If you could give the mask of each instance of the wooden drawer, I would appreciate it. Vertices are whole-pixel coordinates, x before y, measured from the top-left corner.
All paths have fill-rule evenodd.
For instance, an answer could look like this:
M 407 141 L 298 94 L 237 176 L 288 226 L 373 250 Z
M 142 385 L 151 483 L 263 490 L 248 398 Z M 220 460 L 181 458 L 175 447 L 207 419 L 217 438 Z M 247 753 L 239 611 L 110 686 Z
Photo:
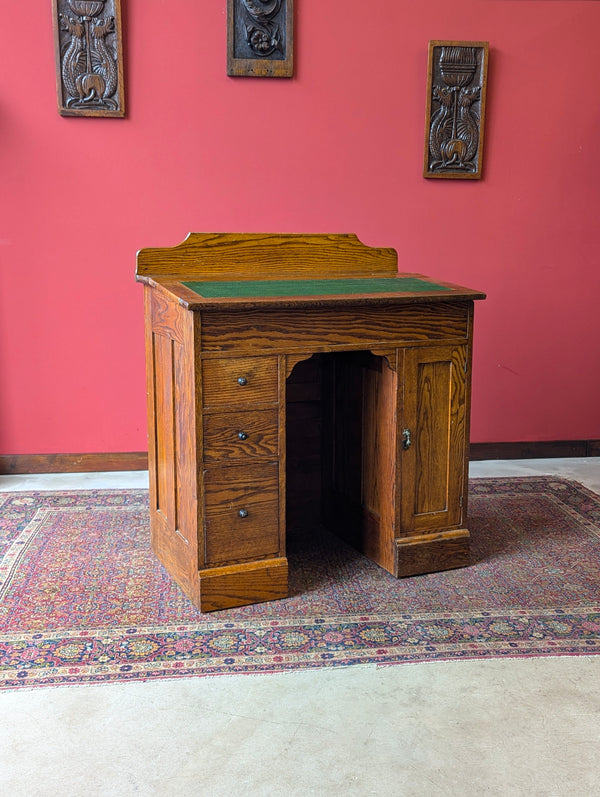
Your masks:
M 248 357 L 204 360 L 202 364 L 202 386 L 204 407 L 249 404 L 257 404 L 263 402 L 276 402 L 278 397 L 278 364 L 277 357 Z
M 266 558 L 279 555 L 279 538 L 278 461 L 263 464 L 239 465 L 204 470 L 205 510 L 205 556 L 207 566 Z
M 206 312 L 202 314 L 202 347 L 204 352 L 251 352 L 259 350 L 267 352 L 326 351 L 349 349 L 369 349 L 379 345 L 404 346 L 425 341 L 466 340 L 469 328 L 470 303 L 465 301 L 398 305 L 317 307 L 255 310 L 250 316 L 248 311 Z
M 233 460 L 241 458 L 272 458 L 277 456 L 278 448 L 278 409 L 271 410 L 253 410 L 211 414 L 204 416 L 204 460 L 208 462 Z

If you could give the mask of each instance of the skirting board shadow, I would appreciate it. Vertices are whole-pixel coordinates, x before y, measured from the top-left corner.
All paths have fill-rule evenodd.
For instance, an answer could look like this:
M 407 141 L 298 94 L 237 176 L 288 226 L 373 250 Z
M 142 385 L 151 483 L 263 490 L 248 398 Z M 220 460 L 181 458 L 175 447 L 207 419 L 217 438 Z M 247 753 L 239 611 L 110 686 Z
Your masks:
M 146 470 L 148 466 L 147 452 L 110 452 L 106 453 L 9 455 L 0 455 L 0 475 L 11 475 L 49 473 L 127 471 Z M 576 441 L 503 442 L 499 443 L 471 443 L 470 456 L 471 461 L 492 460 L 561 458 L 566 457 L 593 457 L 600 456 L 600 440 L 581 440 Z

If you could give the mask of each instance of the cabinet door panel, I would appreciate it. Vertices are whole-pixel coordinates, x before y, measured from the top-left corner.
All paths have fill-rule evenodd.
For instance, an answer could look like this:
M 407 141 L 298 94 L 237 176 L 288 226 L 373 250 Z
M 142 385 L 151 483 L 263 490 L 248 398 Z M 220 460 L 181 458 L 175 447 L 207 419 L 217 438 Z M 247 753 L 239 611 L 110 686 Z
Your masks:
M 446 346 L 415 348 L 406 351 L 404 373 L 404 400 L 402 430 L 402 533 L 416 533 L 459 526 L 462 521 L 462 498 L 464 486 L 465 452 L 467 427 L 466 386 L 467 346 Z

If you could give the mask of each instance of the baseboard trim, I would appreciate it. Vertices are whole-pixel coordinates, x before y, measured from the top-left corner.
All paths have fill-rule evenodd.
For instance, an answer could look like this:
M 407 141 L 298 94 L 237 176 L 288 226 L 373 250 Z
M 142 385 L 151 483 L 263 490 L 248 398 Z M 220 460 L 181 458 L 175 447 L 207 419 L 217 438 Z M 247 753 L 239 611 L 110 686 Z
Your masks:
M 0 475 L 12 475 L 51 473 L 125 471 L 148 470 L 148 457 L 146 452 L 114 452 L 112 453 L 55 454 L 19 455 L 0 455 Z
M 148 470 L 148 457 L 146 452 L 114 452 L 108 453 L 11 455 L 0 455 L 0 475 L 16 475 L 49 473 L 127 471 Z M 573 457 L 600 457 L 600 440 L 583 440 L 578 441 L 503 442 L 499 443 L 472 443 L 470 447 L 470 461 L 520 459 L 535 459 Z
M 568 441 L 509 442 L 495 443 L 471 443 L 470 450 L 470 461 L 491 460 L 562 458 L 577 457 L 593 457 L 600 456 L 600 440 L 572 440 Z

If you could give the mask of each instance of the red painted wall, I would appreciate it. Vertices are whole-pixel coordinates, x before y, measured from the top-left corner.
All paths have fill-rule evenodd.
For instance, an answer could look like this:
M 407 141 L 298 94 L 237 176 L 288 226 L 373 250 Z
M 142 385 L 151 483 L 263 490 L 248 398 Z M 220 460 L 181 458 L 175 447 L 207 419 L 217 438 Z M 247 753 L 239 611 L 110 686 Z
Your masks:
M 226 1 L 124 0 L 128 116 L 125 120 L 61 118 L 56 111 L 53 41 L 49 2 L 32 15 L 19 4 L 2 0 L 0 95 L 0 165 L 3 205 L 0 221 L 0 454 L 139 451 L 146 446 L 142 288 L 133 281 L 137 248 L 177 244 L 190 231 L 356 232 L 365 243 L 398 248 L 402 270 L 421 272 L 487 291 L 489 299 L 477 305 L 472 430 L 474 442 L 600 438 L 600 288 L 598 202 L 600 167 L 600 3 L 583 1 L 431 0 L 427 3 L 296 0 L 296 78 L 263 80 L 226 77 Z M 483 181 L 424 180 L 422 165 L 428 39 L 490 40 L 491 50 Z

